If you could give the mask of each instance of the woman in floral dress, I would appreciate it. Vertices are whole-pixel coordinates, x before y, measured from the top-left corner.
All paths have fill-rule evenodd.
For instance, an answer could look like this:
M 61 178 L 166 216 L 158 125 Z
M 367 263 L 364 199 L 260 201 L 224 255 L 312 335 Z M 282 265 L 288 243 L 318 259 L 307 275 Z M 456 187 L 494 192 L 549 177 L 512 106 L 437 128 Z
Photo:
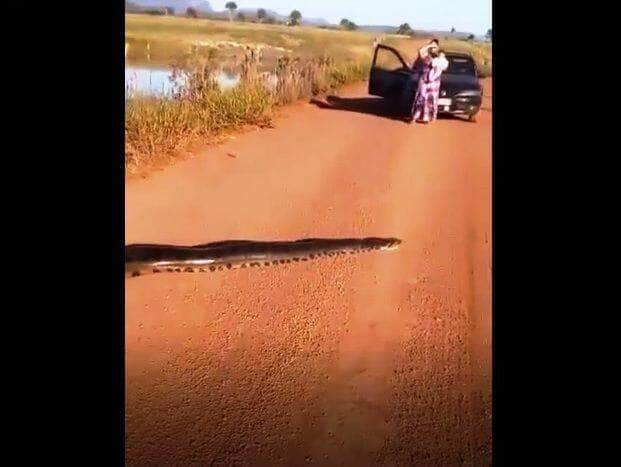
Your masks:
M 418 88 L 416 94 L 412 110 L 412 115 L 413 119 L 420 123 L 429 123 L 437 118 L 438 101 L 440 86 L 440 79 L 442 72 L 448 68 L 448 62 L 443 53 L 439 48 L 437 40 L 434 40 L 419 50 L 419 56 L 414 66 L 418 68 L 419 74 Z

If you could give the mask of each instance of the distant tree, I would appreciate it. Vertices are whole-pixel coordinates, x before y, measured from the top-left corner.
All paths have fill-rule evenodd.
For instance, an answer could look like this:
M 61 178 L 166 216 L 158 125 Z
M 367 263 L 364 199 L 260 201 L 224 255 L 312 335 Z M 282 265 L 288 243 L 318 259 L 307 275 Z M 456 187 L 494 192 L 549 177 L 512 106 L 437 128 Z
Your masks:
M 266 18 L 267 14 L 266 10 L 262 8 L 261 8 L 257 10 L 257 17 L 261 23 L 265 18 Z
M 413 30 L 411 28 L 408 23 L 403 23 L 397 28 L 396 33 L 396 34 L 405 35 L 411 35 L 413 34 Z
M 162 16 L 166 15 L 166 10 L 162 8 L 158 9 L 150 9 L 146 10 L 146 13 L 150 15 Z
M 166 7 L 165 10 L 167 15 L 174 16 L 175 12 L 175 9 L 172 7 Z
M 266 16 L 265 20 L 263 21 L 267 24 L 275 24 L 277 22 L 275 18 L 272 16 Z
M 289 24 L 293 26 L 298 25 L 299 25 L 301 21 L 302 15 L 299 10 L 293 10 L 290 15 L 290 20 Z
M 236 17 L 237 20 L 243 22 L 247 19 L 246 18 L 245 15 L 241 12 L 239 12 Z
M 229 10 L 229 20 L 232 21 L 233 17 L 233 11 L 237 9 L 237 4 L 234 2 L 228 2 L 225 4 L 225 8 Z
M 469 34 L 467 38 L 467 40 L 471 41 L 475 39 L 475 38 L 474 34 Z
M 492 30 L 491 28 L 489 29 L 488 30 L 486 34 L 486 38 L 491 40 L 492 38 Z
M 340 21 L 341 28 L 342 27 L 348 30 L 353 30 L 357 29 L 357 25 L 351 21 L 345 18 Z
M 457 30 L 453 27 L 452 27 L 450 32 L 452 33 L 450 34 L 454 34 L 456 31 Z
M 188 7 L 186 11 L 186 16 L 190 18 L 198 18 L 198 14 L 195 8 L 191 7 Z

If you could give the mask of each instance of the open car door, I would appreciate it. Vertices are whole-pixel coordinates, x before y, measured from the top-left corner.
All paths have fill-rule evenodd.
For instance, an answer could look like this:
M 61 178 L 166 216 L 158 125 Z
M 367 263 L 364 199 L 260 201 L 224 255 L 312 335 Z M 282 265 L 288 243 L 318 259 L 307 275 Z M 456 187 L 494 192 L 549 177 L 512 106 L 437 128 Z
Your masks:
M 412 69 L 407 65 L 396 49 L 381 44 L 376 46 L 369 78 L 369 94 L 386 98 L 397 98 L 402 95 L 409 80 L 412 79 L 413 73 Z

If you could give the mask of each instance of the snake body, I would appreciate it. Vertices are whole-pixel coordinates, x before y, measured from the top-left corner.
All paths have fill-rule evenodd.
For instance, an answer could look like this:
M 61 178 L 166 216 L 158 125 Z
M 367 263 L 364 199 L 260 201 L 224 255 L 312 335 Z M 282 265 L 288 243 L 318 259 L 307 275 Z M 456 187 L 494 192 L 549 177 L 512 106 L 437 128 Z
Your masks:
M 274 242 L 239 240 L 218 242 L 192 246 L 159 245 L 151 244 L 134 244 L 125 246 L 125 272 L 127 278 L 148 274 L 179 272 L 210 272 L 227 269 L 265 266 L 310 260 L 318 258 L 376 250 L 394 250 L 402 241 L 396 238 L 370 238 L 326 239 L 308 239 L 293 241 L 278 241 Z

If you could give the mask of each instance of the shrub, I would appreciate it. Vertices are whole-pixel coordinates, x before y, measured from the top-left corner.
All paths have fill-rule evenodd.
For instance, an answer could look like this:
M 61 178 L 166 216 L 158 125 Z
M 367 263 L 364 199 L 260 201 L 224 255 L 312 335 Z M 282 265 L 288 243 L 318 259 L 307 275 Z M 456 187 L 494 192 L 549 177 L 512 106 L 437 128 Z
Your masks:
M 302 16 L 299 10 L 293 10 L 290 15 L 288 25 L 293 26 L 300 25 Z
M 408 23 L 404 23 L 399 26 L 395 32 L 397 33 L 395 34 L 406 35 L 413 35 L 414 31 L 413 31 Z
M 351 21 L 347 19 L 343 18 L 340 23 L 341 27 L 342 27 L 348 30 L 355 30 L 357 29 L 357 25 Z

